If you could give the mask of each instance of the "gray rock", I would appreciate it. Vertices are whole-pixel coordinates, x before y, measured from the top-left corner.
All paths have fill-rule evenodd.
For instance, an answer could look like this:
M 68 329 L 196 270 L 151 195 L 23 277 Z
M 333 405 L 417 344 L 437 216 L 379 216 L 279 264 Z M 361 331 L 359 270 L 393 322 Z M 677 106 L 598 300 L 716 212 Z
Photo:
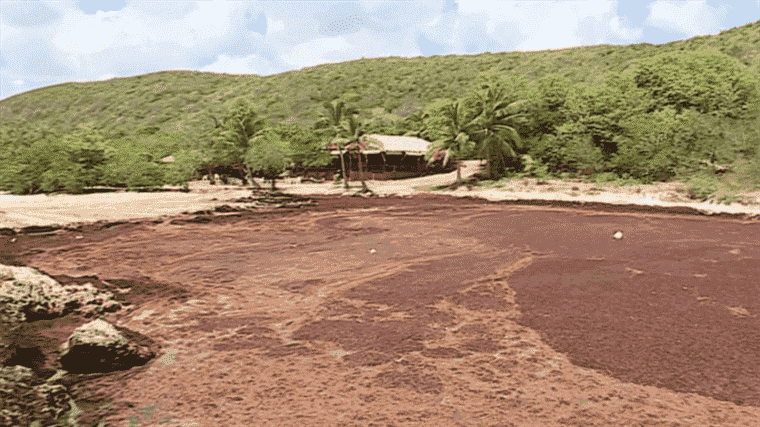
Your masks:
M 0 367 L 0 426 L 25 426 L 34 421 L 42 421 L 46 425 L 61 419 L 62 415 L 69 411 L 71 398 L 64 386 L 50 382 L 46 382 L 35 376 L 30 369 L 22 366 Z
M 143 365 L 155 356 L 155 351 L 152 347 L 153 341 L 125 328 L 118 328 L 103 320 L 95 320 L 77 328 L 67 341 L 61 347 L 61 355 L 59 360 L 63 369 L 73 373 L 83 373 L 110 372 L 118 370 L 124 370 Z
M 91 284 L 63 286 L 50 277 L 43 274 L 31 268 L 0 265 L 0 322 L 13 323 L 28 321 L 39 319 L 61 317 L 72 312 L 83 314 L 88 317 L 105 312 L 114 312 L 121 309 L 121 304 L 112 299 L 113 295 L 109 292 L 99 290 Z

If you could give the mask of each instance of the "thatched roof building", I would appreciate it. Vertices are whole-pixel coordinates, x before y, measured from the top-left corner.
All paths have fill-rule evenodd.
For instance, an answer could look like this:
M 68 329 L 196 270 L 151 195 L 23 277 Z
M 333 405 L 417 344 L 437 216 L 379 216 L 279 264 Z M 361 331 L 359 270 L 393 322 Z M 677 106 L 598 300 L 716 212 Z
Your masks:
M 419 138 L 407 136 L 398 136 L 378 135 L 374 134 L 372 135 L 365 135 L 360 138 L 360 148 L 362 153 L 367 154 L 377 154 L 381 153 L 392 154 L 424 155 L 430 147 L 430 142 Z M 332 154 L 338 155 L 337 146 L 331 145 L 327 147 L 330 149 Z M 368 142 L 374 142 L 379 149 L 371 147 L 367 150 Z M 355 149 L 355 144 L 349 144 L 348 149 Z M 345 139 L 336 139 L 336 141 L 348 141 Z
M 407 136 L 393 136 L 372 134 L 362 136 L 359 141 L 359 147 L 365 162 L 364 167 L 369 179 L 385 179 L 402 178 L 422 175 L 433 172 L 434 168 L 430 168 L 424 157 L 432 143 L 419 138 Z M 356 143 L 347 145 L 343 150 L 344 159 L 347 163 L 350 174 L 353 180 L 358 172 L 357 157 L 355 153 Z M 334 143 L 326 147 L 337 161 L 333 163 L 332 167 L 340 167 L 338 146 Z M 441 150 L 436 150 L 432 157 L 434 162 L 443 159 L 445 152 Z M 347 142 L 347 139 L 335 138 L 334 142 Z M 453 161 L 448 167 L 454 166 Z M 349 154 L 346 149 L 353 151 Z

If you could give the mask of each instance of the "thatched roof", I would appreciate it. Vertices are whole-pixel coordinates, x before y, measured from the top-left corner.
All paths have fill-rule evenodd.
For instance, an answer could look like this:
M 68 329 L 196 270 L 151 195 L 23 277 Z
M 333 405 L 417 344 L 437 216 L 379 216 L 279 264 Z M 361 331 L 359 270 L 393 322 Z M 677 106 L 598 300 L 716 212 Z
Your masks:
M 393 154 L 400 154 L 403 152 L 409 155 L 424 155 L 430 147 L 430 142 L 419 138 L 407 136 L 374 135 L 365 135 L 361 137 L 360 142 L 361 151 L 366 154 L 376 154 L 380 153 Z M 331 150 L 331 154 L 339 154 L 336 146 L 332 144 L 327 148 Z M 367 150 L 367 140 L 375 142 L 375 147 L 371 147 Z M 340 141 L 345 142 L 348 140 L 339 138 L 332 141 Z M 349 149 L 355 148 L 354 144 L 348 146 Z

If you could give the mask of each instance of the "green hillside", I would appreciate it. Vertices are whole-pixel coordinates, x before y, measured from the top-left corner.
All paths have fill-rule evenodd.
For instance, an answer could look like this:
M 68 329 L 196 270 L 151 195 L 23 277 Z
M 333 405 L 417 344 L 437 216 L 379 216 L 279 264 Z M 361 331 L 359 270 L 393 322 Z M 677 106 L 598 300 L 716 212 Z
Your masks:
M 18 151 L 38 140 L 63 140 L 65 135 L 82 135 L 82 124 L 103 143 L 133 147 L 122 151 L 139 151 L 148 162 L 155 163 L 162 156 L 201 147 L 215 137 L 215 118 L 225 117 L 242 99 L 270 125 L 295 125 L 308 130 L 314 129 L 326 102 L 340 99 L 357 110 L 367 132 L 398 134 L 409 132 L 432 139 L 443 134 L 441 121 L 435 122 L 445 100 L 461 100 L 476 112 L 474 93 L 490 84 L 499 84 L 507 90 L 506 101 L 528 100 L 521 112 L 522 120 L 509 125 L 520 133 L 522 145 L 516 146 L 518 155 L 528 154 L 545 166 L 546 173 L 613 173 L 619 175 L 640 161 L 649 161 L 666 147 L 677 144 L 713 163 L 729 163 L 753 156 L 758 134 L 747 134 L 758 127 L 760 21 L 712 35 L 659 45 L 595 46 L 536 52 L 487 53 L 479 55 L 365 59 L 322 65 L 270 76 L 214 74 L 191 71 L 166 71 L 96 82 L 60 84 L 25 92 L 0 101 L 0 161 L 17 163 L 15 171 L 21 173 L 18 157 L 33 155 L 33 151 Z M 673 123 L 710 123 L 709 134 L 695 135 L 693 141 L 678 137 L 684 130 Z M 672 165 L 657 173 L 632 173 L 631 177 L 644 180 L 673 178 L 678 168 Z M 647 130 L 655 126 L 665 138 L 655 143 L 647 140 Z M 7 168 L 0 188 L 11 189 Z M 432 118 L 422 119 L 411 114 L 428 110 Z M 719 149 L 733 137 L 730 150 Z M 641 151 L 652 155 L 644 160 Z M 476 155 L 462 152 L 460 157 Z

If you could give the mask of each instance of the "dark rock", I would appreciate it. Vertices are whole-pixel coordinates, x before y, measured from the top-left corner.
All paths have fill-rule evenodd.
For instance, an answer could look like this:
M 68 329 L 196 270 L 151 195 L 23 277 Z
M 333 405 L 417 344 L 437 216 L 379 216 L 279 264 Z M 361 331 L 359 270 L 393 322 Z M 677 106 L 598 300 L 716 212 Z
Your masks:
M 60 364 L 63 369 L 72 373 L 81 374 L 126 370 L 136 366 L 142 366 L 154 357 L 156 353 L 155 342 L 133 331 L 117 327 L 103 320 L 95 320 L 76 329 L 67 342 L 61 346 Z
M 57 231 L 61 229 L 62 227 L 58 225 L 51 225 L 49 226 L 32 226 L 24 227 L 20 230 L 22 234 L 32 234 L 49 233 Z

